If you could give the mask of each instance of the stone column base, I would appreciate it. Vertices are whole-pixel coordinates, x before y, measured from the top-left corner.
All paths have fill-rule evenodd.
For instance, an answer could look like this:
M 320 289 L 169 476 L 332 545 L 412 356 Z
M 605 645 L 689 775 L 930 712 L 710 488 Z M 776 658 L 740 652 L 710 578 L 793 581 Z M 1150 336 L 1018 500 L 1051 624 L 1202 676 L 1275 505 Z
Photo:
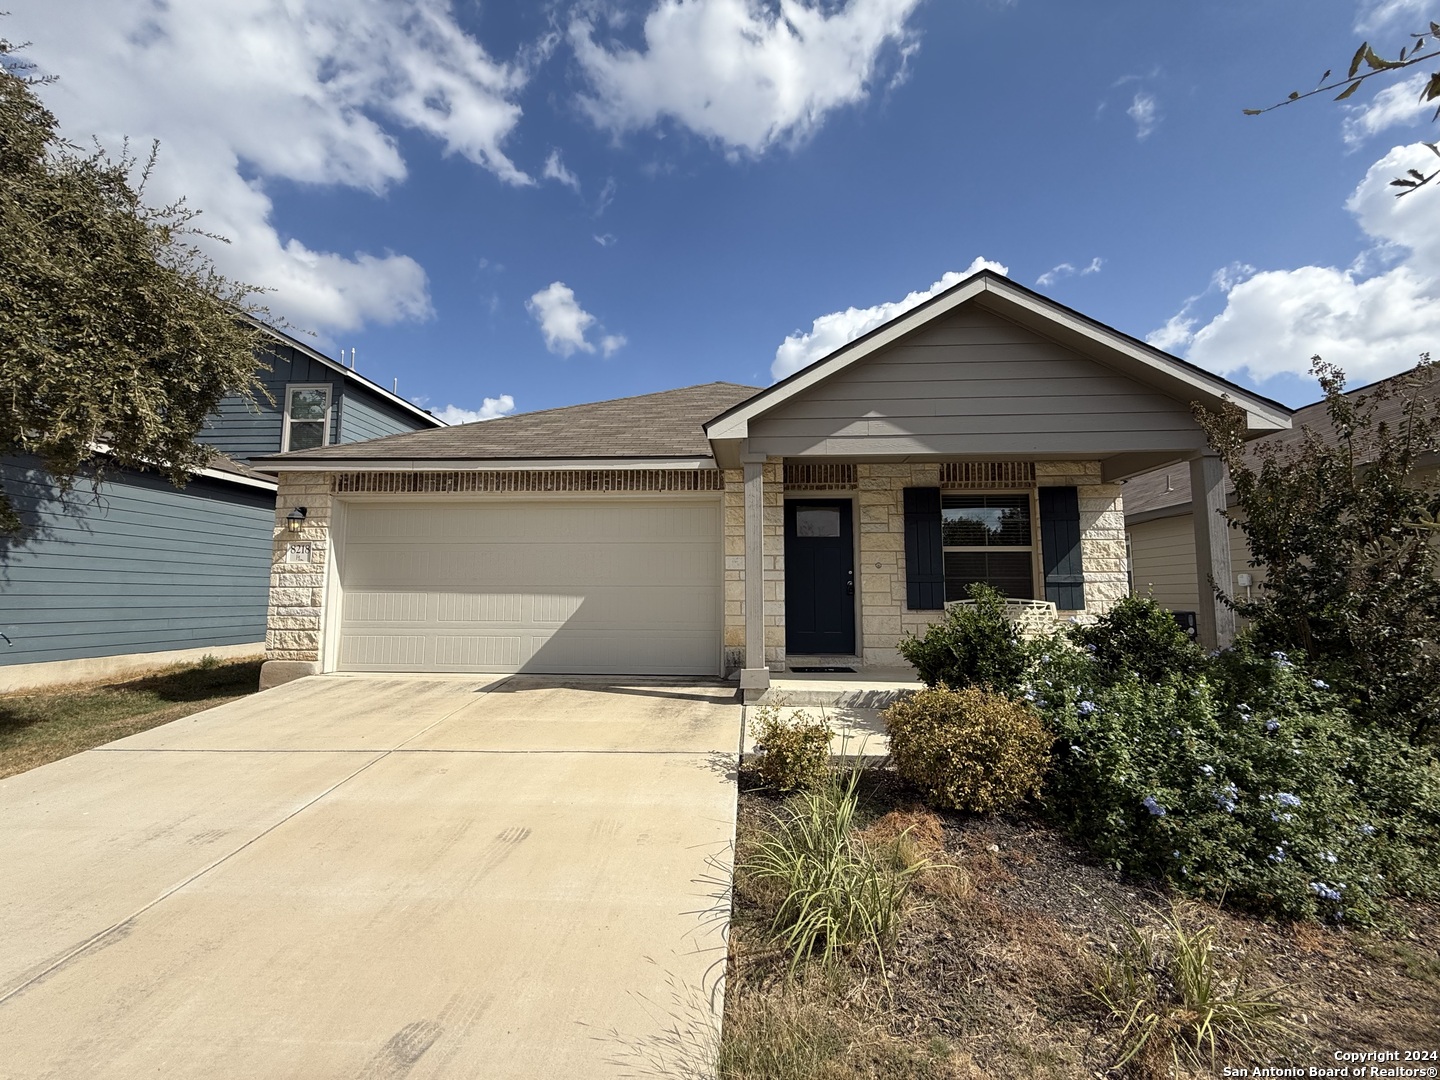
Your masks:
M 273 660 L 262 664 L 260 674 L 259 689 L 263 691 L 304 677 L 321 673 L 319 662 Z

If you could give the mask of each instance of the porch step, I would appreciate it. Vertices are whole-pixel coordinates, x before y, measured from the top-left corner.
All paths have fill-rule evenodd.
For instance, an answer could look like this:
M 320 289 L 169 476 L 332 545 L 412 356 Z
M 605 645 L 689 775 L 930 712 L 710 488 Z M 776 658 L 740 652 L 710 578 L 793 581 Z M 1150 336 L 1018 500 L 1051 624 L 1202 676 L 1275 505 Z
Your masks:
M 912 669 L 891 669 L 863 668 L 854 673 L 816 672 L 812 673 L 778 672 L 771 676 L 771 685 L 752 704 L 771 704 L 787 706 L 863 709 L 883 709 L 923 686 Z

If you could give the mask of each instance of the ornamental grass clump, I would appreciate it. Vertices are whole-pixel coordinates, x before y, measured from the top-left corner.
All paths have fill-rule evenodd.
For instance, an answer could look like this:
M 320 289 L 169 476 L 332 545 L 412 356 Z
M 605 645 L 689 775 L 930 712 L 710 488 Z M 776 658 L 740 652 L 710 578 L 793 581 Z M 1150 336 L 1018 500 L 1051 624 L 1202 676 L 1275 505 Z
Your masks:
M 937 806 L 980 812 L 1008 809 L 1039 793 L 1052 738 L 1031 706 L 981 688 L 951 689 L 943 685 L 904 698 L 884 712 L 893 763 L 900 776 L 919 789 Z
M 810 956 L 828 962 L 863 949 L 871 950 L 885 978 L 885 956 L 895 941 L 904 904 L 916 875 L 927 869 L 928 861 L 914 858 L 902 848 L 903 835 L 885 843 L 868 843 L 855 829 L 861 771 L 853 768 L 846 777 L 829 776 L 825 782 L 795 795 L 785 809 L 773 815 L 771 824 L 740 868 L 742 873 L 764 885 L 774 886 L 779 899 L 770 925 L 772 939 L 790 954 L 792 974 Z
M 1218 931 L 1213 923 L 1190 926 L 1177 908 L 1164 918 L 1159 930 L 1141 926 L 1122 914 L 1125 942 L 1097 961 L 1087 994 L 1119 1025 L 1117 1069 L 1135 1063 L 1142 1074 L 1175 1075 L 1186 1069 L 1215 1069 L 1219 1051 L 1257 1059 L 1292 1027 L 1277 988 L 1248 986 L 1245 970 L 1222 972 L 1217 965 Z

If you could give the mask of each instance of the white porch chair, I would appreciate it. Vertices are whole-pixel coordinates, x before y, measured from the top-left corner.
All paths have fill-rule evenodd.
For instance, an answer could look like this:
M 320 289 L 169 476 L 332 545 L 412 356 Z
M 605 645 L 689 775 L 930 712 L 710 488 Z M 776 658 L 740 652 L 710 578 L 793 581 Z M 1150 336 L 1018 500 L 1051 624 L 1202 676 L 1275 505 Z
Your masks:
M 1055 629 L 1059 622 L 1056 605 L 1052 602 L 1042 600 L 1012 599 L 1004 600 L 1004 612 L 1006 619 L 1016 627 L 1021 636 L 1026 638 L 1047 633 Z M 971 600 L 946 601 L 945 610 L 965 606 L 974 606 L 976 602 Z

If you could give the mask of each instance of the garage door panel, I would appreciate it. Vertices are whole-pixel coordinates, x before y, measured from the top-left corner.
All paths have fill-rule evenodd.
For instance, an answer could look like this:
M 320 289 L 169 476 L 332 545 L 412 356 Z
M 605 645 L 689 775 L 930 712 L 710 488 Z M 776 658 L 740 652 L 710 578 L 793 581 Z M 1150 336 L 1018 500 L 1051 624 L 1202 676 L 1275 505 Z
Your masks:
M 473 591 L 489 582 L 501 581 L 523 591 L 628 583 L 641 580 L 680 585 L 713 578 L 717 552 L 715 544 L 649 542 L 642 545 L 559 544 L 542 542 L 508 544 L 464 543 L 354 544 L 347 552 L 346 579 L 348 588 L 363 589 L 382 586 L 388 589 L 433 588 Z
M 348 507 L 341 563 L 342 592 L 339 666 L 349 670 L 519 671 L 593 673 L 713 674 L 718 667 L 722 611 L 719 504 L 621 500 L 605 502 L 390 506 L 358 504 Z

